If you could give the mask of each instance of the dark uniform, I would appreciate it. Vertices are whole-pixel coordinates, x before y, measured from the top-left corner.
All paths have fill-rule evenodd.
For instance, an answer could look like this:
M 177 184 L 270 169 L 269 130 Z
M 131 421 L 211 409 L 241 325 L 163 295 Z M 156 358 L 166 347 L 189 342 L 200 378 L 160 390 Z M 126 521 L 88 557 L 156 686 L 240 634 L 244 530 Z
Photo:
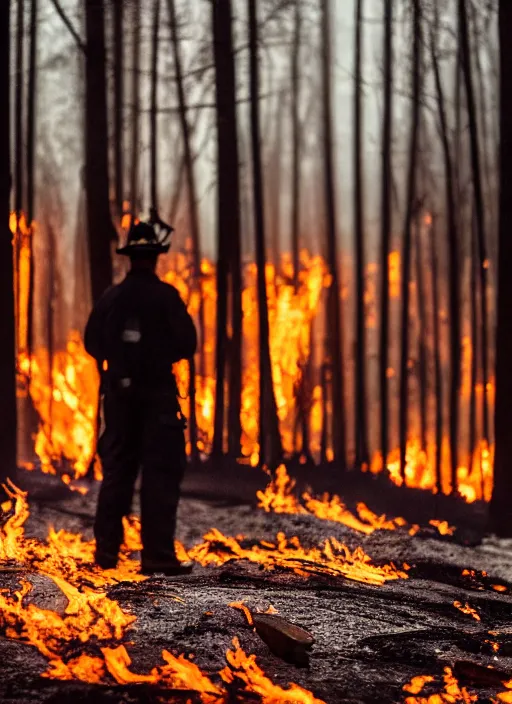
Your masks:
M 171 369 L 173 362 L 193 357 L 197 342 L 194 324 L 177 290 L 159 279 L 150 268 L 135 268 L 130 272 L 122 283 L 109 289 L 95 307 L 88 322 L 85 334 L 85 348 L 96 360 L 100 369 L 107 367 L 102 373 L 102 391 L 104 398 L 105 430 L 98 443 L 104 478 L 99 495 L 95 525 L 96 549 L 96 563 L 106 568 L 115 566 L 123 537 L 122 518 L 130 513 L 134 486 L 138 473 L 142 469 L 141 501 L 142 549 L 142 572 L 170 572 L 178 565 L 174 545 L 177 505 L 186 462 L 184 430 L 185 424 L 179 405 L 176 383 Z

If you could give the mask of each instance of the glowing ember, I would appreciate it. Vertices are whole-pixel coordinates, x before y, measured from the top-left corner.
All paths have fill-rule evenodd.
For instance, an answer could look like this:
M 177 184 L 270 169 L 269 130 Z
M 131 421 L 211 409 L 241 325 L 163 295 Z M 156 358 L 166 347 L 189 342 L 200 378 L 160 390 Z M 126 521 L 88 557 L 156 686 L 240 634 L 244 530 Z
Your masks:
M 463 605 L 460 601 L 453 601 L 453 605 L 463 613 L 472 616 L 475 620 L 479 621 L 481 620 L 480 616 L 477 611 L 470 606 L 467 602 Z
M 441 535 L 453 535 L 455 531 L 455 527 L 449 525 L 447 521 L 441 521 L 432 519 L 434 520 L 429 520 L 429 524 L 437 528 L 437 529 Z
M 413 695 L 405 698 L 405 704 L 456 704 L 454 703 L 469 704 L 478 701 L 478 697 L 468 692 L 466 688 L 460 686 L 451 669 L 448 667 L 444 669 L 443 684 L 444 686 L 442 691 L 430 695 L 420 696 L 415 696 L 423 692 L 425 686 L 435 681 L 435 678 L 431 676 L 418 676 L 413 678 L 410 683 L 406 684 L 403 688 L 404 691 Z

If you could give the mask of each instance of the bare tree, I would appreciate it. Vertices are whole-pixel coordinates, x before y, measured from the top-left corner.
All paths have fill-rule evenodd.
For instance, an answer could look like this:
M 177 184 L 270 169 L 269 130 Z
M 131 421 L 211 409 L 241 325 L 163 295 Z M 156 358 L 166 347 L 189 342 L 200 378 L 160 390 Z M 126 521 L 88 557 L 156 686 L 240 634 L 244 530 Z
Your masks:
M 355 456 L 356 466 L 369 463 L 367 413 L 366 354 L 366 334 L 364 297 L 365 293 L 364 272 L 365 249 L 364 213 L 363 158 L 362 72 L 363 8 L 363 0 L 357 0 L 355 10 L 355 59 L 354 106 L 354 176 L 355 256 L 356 299 L 355 332 L 356 347 L 355 356 L 356 376 L 355 395 L 355 440 L 356 452 Z
M 388 261 L 390 246 L 392 221 L 391 214 L 392 179 L 391 157 L 392 145 L 392 95 L 393 83 L 392 58 L 393 0 L 384 0 L 384 106 L 382 144 L 381 212 L 381 254 L 380 258 L 381 280 L 380 313 L 380 331 L 379 352 L 380 358 L 379 377 L 380 395 L 381 449 L 384 467 L 386 467 L 389 442 L 388 416 L 389 406 L 388 372 L 389 362 L 389 268 Z
M 31 0 L 30 29 L 30 42 L 27 117 L 26 162 L 27 178 L 27 222 L 31 228 L 34 217 L 35 187 L 35 135 L 36 113 L 36 70 L 37 40 L 38 0 Z M 33 318 L 34 284 L 33 241 L 31 236 L 30 241 L 30 273 L 28 299 L 27 344 L 27 352 L 31 355 L 33 344 Z
M 298 289 L 299 261 L 300 200 L 300 167 L 301 163 L 300 144 L 300 119 L 299 115 L 300 95 L 300 68 L 299 64 L 301 43 L 301 0 L 294 0 L 294 31 L 292 48 L 291 85 L 291 112 L 292 134 L 292 189 L 291 212 L 291 233 L 294 285 L 296 293 Z M 277 145 L 277 150 L 280 150 L 280 145 Z
M 405 477 L 407 434 L 408 428 L 408 399 L 409 361 L 410 295 L 412 234 L 415 213 L 417 208 L 417 179 L 421 89 L 421 15 L 420 0 L 413 0 L 413 51 L 412 74 L 411 124 L 407 189 L 406 213 L 404 227 L 402 258 L 402 287 L 401 294 L 402 304 L 401 327 L 400 395 L 399 426 L 400 448 L 400 466 L 402 477 Z M 419 248 L 417 248 L 417 256 L 419 259 Z
M 139 103 L 140 83 L 140 39 L 141 31 L 140 27 L 141 19 L 140 0 L 133 0 L 132 9 L 133 42 L 132 49 L 132 82 L 131 91 L 132 109 L 131 132 L 131 157 L 130 180 L 130 205 L 132 217 L 136 217 L 138 211 L 139 205 L 138 181 L 139 177 L 138 165 L 139 155 L 139 125 L 140 107 Z
M 431 32 L 431 55 L 436 89 L 440 128 L 444 159 L 446 212 L 447 218 L 446 228 L 447 232 L 449 256 L 449 276 L 450 342 L 450 363 L 451 375 L 449 409 L 449 429 L 451 456 L 451 477 L 452 493 L 457 491 L 458 444 L 459 442 L 459 401 L 461 374 L 460 296 L 460 267 L 459 238 L 456 211 L 455 188 L 454 173 L 448 131 L 444 93 L 438 59 L 436 37 L 439 31 L 439 24 L 438 7 L 436 3 L 436 20 Z
M 124 4 L 123 0 L 112 0 L 114 35 L 114 131 L 113 136 L 115 201 L 118 218 L 121 218 L 123 212 L 124 188 L 123 117 L 124 87 Z
M 230 454 L 236 456 L 240 453 L 241 430 L 240 412 L 241 404 L 241 372 L 242 332 L 240 228 L 241 208 L 239 170 L 239 154 L 236 103 L 236 84 L 232 26 L 232 11 L 231 0 L 226 0 L 222 3 L 213 3 L 212 15 L 215 65 L 218 169 L 217 212 L 218 242 L 217 273 L 217 326 L 216 359 L 217 380 L 216 389 L 213 454 L 218 457 L 222 454 L 225 412 L 225 397 L 224 388 L 228 355 L 227 344 L 228 300 L 228 276 L 231 283 L 231 309 L 232 335 L 229 352 L 229 400 L 228 441 Z
M 15 208 L 17 220 L 19 220 L 23 210 L 24 200 L 23 195 L 24 179 L 23 164 L 24 166 L 23 151 L 23 126 L 24 122 L 23 111 L 24 102 L 23 99 L 24 75 L 24 0 L 17 0 L 17 21 L 16 44 L 16 73 L 15 96 L 14 132 L 15 146 L 15 157 L 14 161 L 15 173 Z
M 421 212 L 419 209 L 416 215 L 415 236 L 416 280 L 417 304 L 418 336 L 418 375 L 419 397 L 420 423 L 420 441 L 422 450 L 427 450 L 427 340 L 426 317 L 426 305 L 424 279 L 424 263 L 422 259 L 422 221 Z
M 159 38 L 160 12 L 160 0 L 154 0 L 153 13 L 152 40 L 151 71 L 151 96 L 150 119 L 150 198 L 152 208 L 158 211 L 157 152 L 157 148 L 158 134 L 157 130 L 158 124 L 157 118 L 158 104 L 158 60 Z
M 478 268 L 478 254 L 474 219 L 473 217 L 471 230 L 470 275 L 470 292 L 469 296 L 470 300 L 471 336 L 471 363 L 470 382 L 471 386 L 470 390 L 468 448 L 468 466 L 471 472 L 473 464 L 476 441 L 477 404 L 476 391 L 478 368 L 478 353 L 479 349 L 478 330 L 478 278 L 477 274 Z
M 194 162 L 191 143 L 191 131 L 187 115 L 187 106 L 182 64 L 175 0 L 168 0 L 168 9 L 174 60 L 178 98 L 179 117 L 184 151 L 184 163 L 187 186 L 188 206 L 193 249 L 192 256 L 193 267 L 192 276 L 192 287 L 201 294 L 201 270 L 200 253 L 201 241 Z M 189 383 L 190 407 L 190 434 L 193 460 L 197 459 L 197 430 L 195 402 L 196 386 L 196 369 L 195 360 L 191 360 L 190 365 Z M 202 347 L 204 340 L 204 319 L 203 296 L 200 294 L 199 318 L 200 340 L 199 356 L 201 377 L 205 376 L 204 361 L 204 351 Z
M 253 199 L 256 245 L 257 281 L 259 320 L 259 394 L 260 398 L 259 433 L 260 463 L 265 464 L 274 469 L 282 459 L 282 449 L 272 375 L 269 339 L 269 326 L 265 268 L 266 264 L 264 202 L 261 157 L 261 149 L 259 99 L 258 25 L 255 0 L 248 0 L 250 81 L 250 110 L 253 180 Z
M 432 229 L 430 235 L 430 262 L 432 274 L 432 291 L 433 325 L 434 368 L 435 380 L 434 384 L 436 404 L 435 427 L 435 465 L 436 487 L 439 494 L 442 490 L 442 451 L 443 429 L 443 384 L 441 355 L 439 309 L 439 273 L 437 249 L 438 248 L 437 217 L 434 216 L 432 220 Z
M 322 33 L 322 83 L 324 179 L 327 246 L 328 263 L 330 268 L 331 284 L 328 293 L 328 354 L 332 371 L 332 438 L 334 458 L 344 472 L 346 468 L 346 433 L 344 367 L 343 362 L 343 346 L 341 320 L 339 265 L 336 219 L 332 127 L 331 69 L 332 69 L 330 23 L 330 0 L 322 0 L 321 11 Z
M 104 9 L 103 0 L 85 0 L 85 10 L 87 43 L 86 66 L 86 127 L 85 142 L 86 160 L 85 179 L 86 183 L 88 239 L 91 270 L 91 285 L 93 300 L 97 301 L 112 281 L 112 262 L 110 242 L 117 238 L 111 219 L 109 197 L 106 76 Z
M 16 448 L 17 425 L 16 419 L 15 361 L 14 279 L 12 237 L 9 227 L 11 178 L 10 167 L 11 163 L 10 156 L 10 17 L 11 3 L 6 0 L 0 4 L 0 95 L 3 108 L 0 112 L 0 212 L 1 216 L 0 237 L 0 337 L 2 341 L 0 356 L 0 398 L 2 398 L 2 422 L 0 426 L 0 444 L 2 451 L 0 466 L 0 480 L 3 481 L 15 471 L 17 459 Z
M 481 166 L 480 161 L 480 151 L 475 99 L 472 74 L 467 11 L 465 0 L 459 0 L 458 4 L 461 39 L 462 66 L 466 92 L 469 128 L 469 136 L 472 168 L 474 208 L 480 263 L 479 269 L 481 294 L 480 298 L 481 310 L 481 355 L 483 379 L 483 439 L 488 443 L 490 438 L 488 396 L 489 392 L 488 331 L 489 324 L 488 307 L 488 262 Z
M 512 56 L 512 5 L 506 0 L 499 0 L 499 31 L 501 50 L 501 76 L 500 80 L 501 96 L 500 119 L 501 142 L 500 151 L 500 177 L 501 183 L 498 276 L 497 330 L 496 337 L 496 378 L 494 483 L 493 494 L 490 506 L 490 527 L 501 537 L 512 537 L 512 511 L 510 499 L 512 492 L 512 473 L 510 463 L 512 452 L 512 405 L 510 401 L 512 397 L 512 368 L 510 362 L 512 358 L 512 321 L 510 313 L 512 306 L 512 239 L 510 235 L 510 223 L 512 219 L 512 75 L 510 71 Z

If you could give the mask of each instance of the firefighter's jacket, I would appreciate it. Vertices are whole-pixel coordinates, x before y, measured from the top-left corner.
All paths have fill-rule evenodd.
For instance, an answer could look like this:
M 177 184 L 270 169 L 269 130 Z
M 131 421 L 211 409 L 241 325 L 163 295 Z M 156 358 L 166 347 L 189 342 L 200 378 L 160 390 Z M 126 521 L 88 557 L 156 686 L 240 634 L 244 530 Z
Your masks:
M 87 323 L 85 334 L 85 346 L 88 353 L 95 359 L 102 374 L 102 383 L 106 392 L 110 387 L 165 392 L 175 385 L 171 365 L 179 360 L 193 357 L 197 344 L 196 328 L 176 288 L 162 281 L 152 271 L 136 270 L 130 272 L 122 283 L 108 289 L 95 306 Z

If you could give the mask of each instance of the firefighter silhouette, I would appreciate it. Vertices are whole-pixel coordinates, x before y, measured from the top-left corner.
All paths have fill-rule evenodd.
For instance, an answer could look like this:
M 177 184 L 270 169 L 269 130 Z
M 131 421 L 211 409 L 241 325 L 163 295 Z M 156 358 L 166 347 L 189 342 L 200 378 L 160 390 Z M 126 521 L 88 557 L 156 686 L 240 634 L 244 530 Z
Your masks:
M 88 353 L 96 360 L 101 376 L 105 429 L 99 440 L 98 451 L 102 462 L 104 478 L 99 493 L 94 529 L 96 540 L 95 562 L 104 569 L 116 567 L 123 536 L 122 518 L 130 513 L 136 478 L 141 471 L 141 569 L 144 574 L 160 573 L 175 575 L 191 572 L 191 565 L 178 562 L 174 545 L 177 506 L 186 462 L 184 429 L 185 421 L 181 413 L 176 383 L 172 371 L 172 363 L 194 356 L 197 340 L 194 324 L 177 290 L 156 277 L 157 256 L 168 251 L 172 228 L 159 220 L 153 212 L 149 223 L 136 222 L 130 227 L 126 245 L 116 251 L 130 258 L 131 268 L 123 282 L 108 289 L 95 306 L 86 325 L 85 344 Z

